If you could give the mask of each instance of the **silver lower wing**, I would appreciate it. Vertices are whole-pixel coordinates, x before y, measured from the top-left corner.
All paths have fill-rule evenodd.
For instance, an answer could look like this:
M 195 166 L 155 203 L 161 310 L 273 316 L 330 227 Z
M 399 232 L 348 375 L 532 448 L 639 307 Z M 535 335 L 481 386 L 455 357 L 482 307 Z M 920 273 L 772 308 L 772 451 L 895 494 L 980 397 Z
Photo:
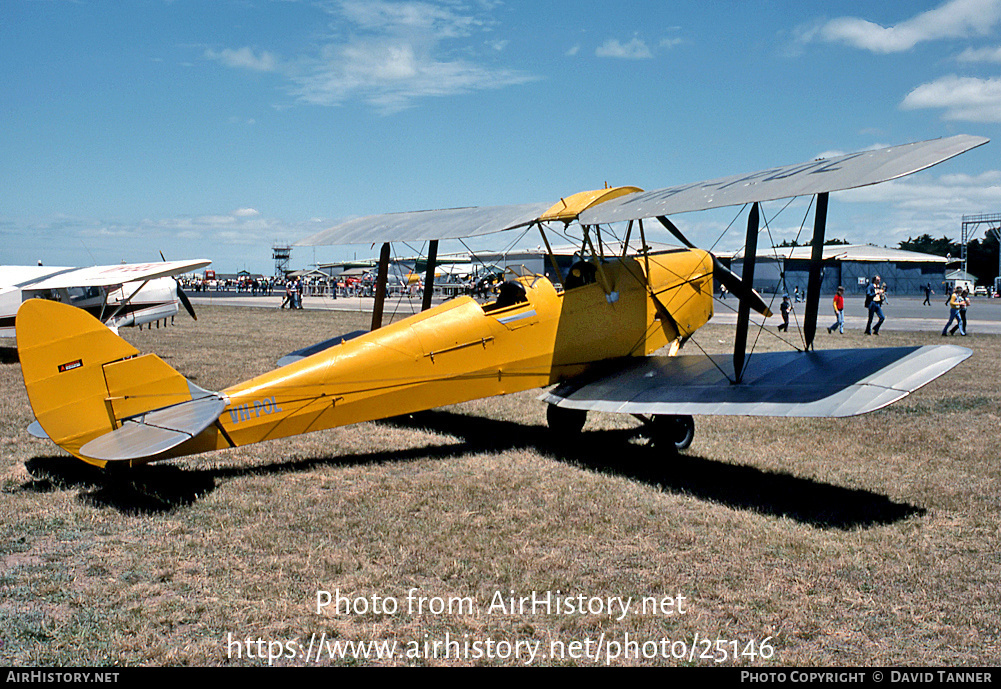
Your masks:
M 637 360 L 619 361 L 589 375 L 561 384 L 542 395 L 541 399 L 561 407 L 588 410 L 636 414 L 773 416 L 786 417 L 843 417 L 867 413 L 889 405 L 950 370 L 973 353 L 970 349 L 949 345 L 915 347 L 755 353 L 749 357 L 742 383 L 732 385 L 733 367 L 729 357 L 688 355 L 671 357 L 648 357 Z

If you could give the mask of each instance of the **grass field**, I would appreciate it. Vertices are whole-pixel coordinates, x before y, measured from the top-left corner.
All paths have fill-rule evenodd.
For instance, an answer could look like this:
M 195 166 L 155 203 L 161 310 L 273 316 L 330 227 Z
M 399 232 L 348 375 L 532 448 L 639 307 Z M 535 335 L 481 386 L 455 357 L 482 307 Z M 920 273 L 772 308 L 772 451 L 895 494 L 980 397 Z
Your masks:
M 975 335 L 961 340 L 976 353 L 954 371 L 887 410 L 848 420 L 697 418 L 695 443 L 683 457 L 671 458 L 635 436 L 636 420 L 592 414 L 580 440 L 550 437 L 536 392 L 483 400 L 386 422 L 364 424 L 146 467 L 115 483 L 24 431 L 32 418 L 16 361 L 0 362 L 0 663 L 19 665 L 268 665 L 315 663 L 328 664 L 402 664 L 713 665 L 726 653 L 726 665 L 1001 665 L 1001 483 L 999 479 L 1001 338 Z M 202 307 L 198 323 L 179 318 L 177 327 L 122 333 L 144 352 L 154 352 L 203 387 L 216 390 L 270 368 L 287 351 L 368 325 L 364 314 Z M 839 338 L 820 331 L 820 347 L 938 343 L 939 336 L 889 332 L 875 342 L 854 332 Z M 530 595 L 560 597 L 562 610 L 511 610 L 497 600 Z M 727 351 L 732 329 L 709 325 L 697 334 L 706 349 Z M 375 649 L 338 645 L 372 640 L 397 644 L 394 658 L 374 658 Z M 317 615 L 317 591 L 346 596 L 353 610 L 328 605 Z M 627 615 L 615 606 L 632 597 Z

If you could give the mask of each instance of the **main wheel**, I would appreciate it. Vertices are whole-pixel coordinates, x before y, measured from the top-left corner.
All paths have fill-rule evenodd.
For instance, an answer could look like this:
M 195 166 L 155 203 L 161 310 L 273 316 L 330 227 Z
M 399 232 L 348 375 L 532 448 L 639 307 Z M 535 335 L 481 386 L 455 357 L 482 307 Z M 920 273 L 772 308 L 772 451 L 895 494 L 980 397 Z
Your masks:
M 651 438 L 655 445 L 667 446 L 673 450 L 679 452 L 689 448 L 694 438 L 694 418 L 689 415 L 656 415 L 650 420 L 651 432 Z
M 547 422 L 551 430 L 562 435 L 576 435 L 580 433 L 586 421 L 587 411 L 583 410 L 568 408 L 550 404 L 547 410 Z

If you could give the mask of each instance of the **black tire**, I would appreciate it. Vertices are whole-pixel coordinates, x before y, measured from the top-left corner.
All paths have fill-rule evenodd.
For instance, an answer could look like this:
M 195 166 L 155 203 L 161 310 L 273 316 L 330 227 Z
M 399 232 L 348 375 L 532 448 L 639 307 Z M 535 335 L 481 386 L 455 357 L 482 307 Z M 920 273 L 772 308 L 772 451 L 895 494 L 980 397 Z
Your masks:
M 694 438 L 695 429 L 693 416 L 688 415 L 656 415 L 650 420 L 651 438 L 655 446 L 665 446 L 676 452 L 684 451 L 690 446 Z
M 587 411 L 557 406 L 553 404 L 549 404 L 547 410 L 547 422 L 549 427 L 552 431 L 563 435 L 574 436 L 580 434 L 586 421 Z

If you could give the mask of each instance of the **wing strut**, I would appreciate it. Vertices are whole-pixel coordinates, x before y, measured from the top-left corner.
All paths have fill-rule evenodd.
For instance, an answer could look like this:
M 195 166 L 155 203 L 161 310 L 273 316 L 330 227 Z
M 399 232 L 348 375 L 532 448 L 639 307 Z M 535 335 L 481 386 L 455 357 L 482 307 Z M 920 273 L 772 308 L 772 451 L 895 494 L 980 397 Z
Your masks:
M 427 264 L 424 283 L 424 291 L 422 301 L 422 311 L 430 309 L 434 290 L 434 283 L 438 244 L 438 240 L 430 240 L 428 249 Z
M 628 246 L 634 221 L 629 219 L 627 226 L 625 237 L 622 244 L 622 251 L 621 256 L 623 257 L 627 256 L 628 252 Z
M 372 317 L 371 330 L 374 331 L 382 326 L 382 322 L 388 277 L 388 268 L 390 253 L 390 243 L 388 241 L 382 245 L 378 270 L 375 298 Z
M 742 274 L 742 282 L 746 292 L 752 291 L 755 263 L 757 239 L 759 228 L 759 211 L 758 204 L 756 201 L 751 207 L 748 217 L 747 232 L 744 251 L 744 258 Z M 744 299 L 740 299 L 734 346 L 733 362 L 734 366 L 734 383 L 739 384 L 742 380 L 744 369 L 746 348 L 750 311 L 750 303 Z
M 591 226 L 584 226 L 584 238 L 585 244 L 590 250 L 593 261 L 597 271 L 599 282 L 607 298 L 613 294 L 614 286 L 607 277 L 602 265 L 603 259 L 599 257 L 599 253 L 595 250 L 594 243 L 590 240 L 589 230 Z M 598 235 L 599 248 L 601 246 L 600 239 L 600 231 L 597 231 L 597 226 L 594 226 Z
M 109 316 L 105 319 L 102 318 L 102 322 L 110 321 L 118 316 L 138 293 L 142 289 L 148 284 L 149 279 L 145 279 L 135 291 L 119 304 L 118 308 Z M 103 318 L 104 306 L 107 301 L 107 291 L 104 297 L 104 304 L 102 304 L 102 309 L 101 314 Z M 122 291 L 124 296 L 126 286 L 122 285 Z
M 804 328 L 805 350 L 813 349 L 813 342 L 816 332 L 821 284 L 821 274 L 828 202 L 829 193 L 825 192 L 817 194 L 817 205 L 815 211 L 815 221 L 808 281 Z
M 638 224 L 641 240 L 641 250 L 644 256 L 646 275 L 650 276 L 649 253 L 649 248 L 646 242 L 643 222 L 642 218 L 638 219 Z
M 550 244 L 541 223 L 536 223 L 547 250 L 547 254 L 554 271 L 554 277 L 559 280 L 561 287 L 564 287 L 564 281 L 565 279 L 556 259 Z

